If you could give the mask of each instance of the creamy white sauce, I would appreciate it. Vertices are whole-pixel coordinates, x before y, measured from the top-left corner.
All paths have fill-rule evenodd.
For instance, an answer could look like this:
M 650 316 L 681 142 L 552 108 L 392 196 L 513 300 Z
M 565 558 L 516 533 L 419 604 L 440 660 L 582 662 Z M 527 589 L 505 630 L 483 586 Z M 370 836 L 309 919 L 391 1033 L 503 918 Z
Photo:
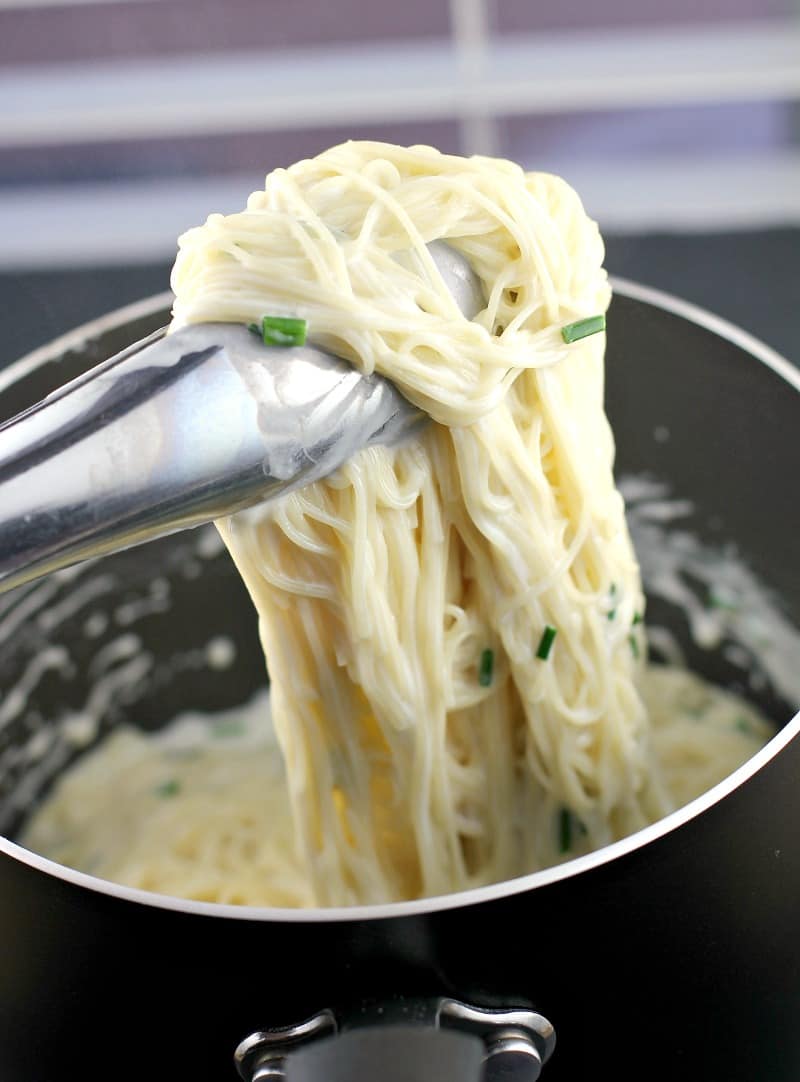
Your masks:
M 744 558 L 731 543 L 712 545 L 698 539 L 682 524 L 695 510 L 691 502 L 674 497 L 665 483 L 645 477 L 623 477 L 618 485 L 626 501 L 626 517 L 638 556 L 648 598 L 660 597 L 677 607 L 687 618 L 694 643 L 709 651 L 722 649 L 729 660 L 741 668 L 751 690 L 762 691 L 768 682 L 787 703 L 800 704 L 800 632 L 789 620 L 778 597 L 756 577 Z M 651 643 L 665 646 L 670 661 L 679 662 L 683 655 L 675 642 L 668 643 L 665 632 L 648 627 Z
M 180 895 L 255 904 L 306 905 L 312 901 L 295 853 L 282 764 L 270 729 L 265 695 L 239 709 L 214 716 L 184 715 L 156 736 L 121 728 L 64 770 L 77 751 L 94 743 L 112 704 L 153 678 L 154 660 L 133 630 L 115 635 L 94 654 L 86 697 L 80 709 L 67 710 L 58 718 L 46 718 L 27 704 L 38 683 L 52 670 L 71 680 L 76 674 L 72 655 L 76 642 L 57 642 L 62 620 L 91 605 L 81 628 L 87 641 L 95 641 L 113 626 L 101 603 L 118 585 L 104 572 L 85 568 L 74 595 L 60 597 L 52 582 L 37 585 L 0 611 L 0 627 L 13 636 L 26 621 L 36 620 L 54 641 L 31 659 L 0 701 L 0 727 L 23 723 L 29 735 L 0 754 L 0 773 L 20 770 L 20 778 L 7 802 L 7 815 L 34 805 L 49 779 L 63 771 L 61 780 L 30 821 L 21 841 L 55 859 L 110 879 Z M 800 677 L 788 660 L 800 656 L 800 636 L 782 614 L 779 603 L 731 549 L 706 546 L 679 525 L 692 508 L 686 501 L 671 499 L 666 486 L 649 480 L 625 479 L 622 484 L 648 594 L 674 601 L 687 615 L 697 642 L 709 649 L 720 649 L 747 674 L 754 692 L 767 680 L 789 701 L 800 702 Z M 683 672 L 650 669 L 643 690 L 653 718 L 654 739 L 667 786 L 680 804 L 721 779 L 758 749 L 774 730 L 750 705 Z M 235 661 L 235 645 L 223 636 L 215 636 L 179 664 L 222 671 Z M 215 558 L 222 549 L 216 530 L 195 531 L 188 554 L 178 567 Z M 584 850 L 580 824 L 572 821 L 569 848 L 561 853 L 561 816 L 556 810 L 549 844 L 553 861 L 569 859 Z M 684 651 L 666 628 L 648 626 L 649 643 L 674 666 L 681 666 Z M 202 830 L 217 840 L 208 852 L 186 839 L 196 837 L 199 807 L 210 806 L 217 820 L 202 819 Z M 685 570 L 706 589 L 719 589 L 730 607 L 707 607 L 707 597 L 686 585 Z M 185 856 L 174 867 L 169 853 L 182 842 L 197 860 L 212 865 L 204 871 Z M 248 842 L 226 847 L 225 838 L 243 833 Z M 254 850 L 259 854 L 249 873 L 235 861 L 251 861 Z M 66 578 L 70 587 L 78 577 L 74 572 Z M 755 653 L 763 671 L 751 665 Z
M 190 713 L 178 717 L 164 730 L 150 736 L 128 727 L 120 728 L 64 775 L 52 796 L 32 820 L 22 838 L 23 844 L 56 860 L 107 879 L 146 889 L 206 900 L 244 904 L 309 905 L 312 899 L 296 856 L 282 761 L 270 727 L 268 697 L 264 692 L 243 708 L 213 716 Z
M 296 852 L 283 763 L 270 725 L 269 698 L 264 692 L 244 707 L 216 715 L 184 714 L 153 736 L 128 728 L 118 730 L 64 775 L 56 790 L 31 821 L 22 839 L 23 844 L 60 862 L 107 879 L 150 890 L 211 901 L 300 906 L 312 904 L 312 894 Z M 719 782 L 762 746 L 774 729 L 748 703 L 681 670 L 652 666 L 646 673 L 641 687 L 649 710 L 656 756 L 675 806 L 680 806 Z M 549 850 L 550 864 L 570 859 L 588 850 L 583 822 L 561 807 L 553 809 Z

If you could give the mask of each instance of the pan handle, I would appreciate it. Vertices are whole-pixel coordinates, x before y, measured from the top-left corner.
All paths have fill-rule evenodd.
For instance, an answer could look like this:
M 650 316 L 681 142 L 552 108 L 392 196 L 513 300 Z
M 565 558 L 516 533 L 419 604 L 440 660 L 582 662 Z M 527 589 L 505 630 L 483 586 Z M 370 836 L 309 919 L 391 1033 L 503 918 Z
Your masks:
M 371 1082 L 440 1082 L 444 1079 L 457 1079 L 461 1082 L 536 1082 L 555 1045 L 554 1027 L 542 1016 L 527 1008 L 492 1009 L 472 1006 L 453 999 L 441 998 L 373 1005 L 341 1019 L 326 1009 L 297 1025 L 254 1032 L 239 1044 L 235 1054 L 236 1066 L 244 1082 Z

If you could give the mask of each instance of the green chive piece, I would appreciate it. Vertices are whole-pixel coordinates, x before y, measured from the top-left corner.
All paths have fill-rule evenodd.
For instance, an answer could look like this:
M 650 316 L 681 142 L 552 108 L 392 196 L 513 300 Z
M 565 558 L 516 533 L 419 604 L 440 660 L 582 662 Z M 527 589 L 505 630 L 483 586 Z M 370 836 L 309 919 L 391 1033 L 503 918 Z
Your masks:
M 491 649 L 486 649 L 481 653 L 478 676 L 478 682 L 481 687 L 487 687 L 491 685 L 493 677 L 494 653 Z
M 564 342 L 569 344 L 594 334 L 604 331 L 606 327 L 606 322 L 605 315 L 601 314 L 576 321 L 561 328 L 561 335 Z
M 176 796 L 180 790 L 180 784 L 177 779 L 173 778 L 165 781 L 156 786 L 154 790 L 155 794 L 162 798 L 170 798 Z
M 727 597 L 716 592 L 713 589 L 709 592 L 707 604 L 709 608 L 714 608 L 729 611 L 737 611 L 739 606 L 734 599 Z
M 261 330 L 262 339 L 266 345 L 287 347 L 292 346 L 300 346 L 305 345 L 308 325 L 306 320 L 297 318 L 266 315 L 262 318 Z
M 235 718 L 231 719 L 224 719 L 213 722 L 211 728 L 212 737 L 220 739 L 225 739 L 244 735 L 245 731 L 245 726 L 244 721 L 240 718 Z
M 635 635 L 631 633 L 628 637 L 629 644 L 633 657 L 638 660 L 640 654 L 639 645 Z
M 562 854 L 568 852 L 572 846 L 572 831 L 573 825 L 571 812 L 565 807 L 561 807 L 559 815 L 559 847 Z
M 262 329 L 260 325 L 256 323 L 250 323 L 246 326 L 248 330 L 260 338 L 262 338 Z
M 735 727 L 738 731 L 748 735 L 752 735 L 752 727 L 748 719 L 743 716 L 738 716 L 735 722 Z
M 643 618 L 642 614 L 638 612 L 634 614 L 633 621 L 633 626 L 637 626 L 643 622 Z
M 536 653 L 537 658 L 544 660 L 548 658 L 554 640 L 557 634 L 557 629 L 550 625 L 546 625 L 541 637 Z

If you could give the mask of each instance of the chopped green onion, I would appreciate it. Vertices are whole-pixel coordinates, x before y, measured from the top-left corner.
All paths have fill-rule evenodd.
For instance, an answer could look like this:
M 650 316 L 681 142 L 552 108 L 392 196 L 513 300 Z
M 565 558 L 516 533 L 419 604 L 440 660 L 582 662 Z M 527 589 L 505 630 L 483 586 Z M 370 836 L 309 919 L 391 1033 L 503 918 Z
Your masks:
M 638 659 L 640 655 L 639 645 L 635 635 L 631 633 L 628 638 L 629 643 L 632 654 L 634 659 Z
M 541 637 L 536 653 L 537 658 L 544 660 L 548 659 L 552 645 L 558 630 L 550 625 L 546 625 Z
M 576 321 L 561 328 L 561 335 L 564 342 L 569 344 L 591 335 L 604 331 L 606 326 L 606 322 L 605 315 L 601 314 Z
M 738 716 L 735 722 L 735 727 L 738 731 L 751 736 L 753 732 L 749 719 L 743 716 Z
M 559 813 L 559 848 L 562 853 L 567 853 L 573 848 L 573 828 L 578 825 L 570 809 L 568 808 L 562 808 Z
M 305 345 L 308 327 L 307 320 L 298 318 L 267 315 L 262 317 L 261 324 L 252 323 L 247 326 L 250 331 L 260 336 L 266 345 L 287 347 L 292 346 L 300 346 Z
M 609 590 L 610 600 L 612 604 L 612 608 L 607 613 L 607 619 L 611 621 L 615 619 L 617 610 L 615 604 L 617 596 L 617 583 L 612 582 Z
M 576 832 L 584 837 L 587 833 L 587 828 L 584 822 L 566 807 L 562 807 L 559 812 L 558 823 L 559 846 L 561 854 L 566 853 L 572 849 Z
M 491 685 L 493 677 L 494 654 L 491 649 L 485 649 L 481 654 L 478 677 L 478 682 L 481 687 L 487 687 Z
M 572 848 L 572 816 L 570 812 L 566 807 L 561 807 L 559 815 L 559 847 L 561 853 L 566 853 Z
M 212 723 L 211 732 L 213 737 L 223 739 L 244 735 L 245 731 L 245 725 L 243 719 L 239 718 L 232 718 L 218 720 Z
M 176 796 L 180 790 L 180 784 L 178 780 L 173 778 L 165 781 L 156 786 L 154 791 L 157 796 L 164 798 L 170 798 Z
M 633 619 L 633 626 L 643 623 L 643 617 L 641 613 L 635 612 Z
M 737 611 L 738 607 L 736 600 L 717 593 L 713 589 L 709 591 L 707 605 L 711 608 L 715 608 L 730 611 Z

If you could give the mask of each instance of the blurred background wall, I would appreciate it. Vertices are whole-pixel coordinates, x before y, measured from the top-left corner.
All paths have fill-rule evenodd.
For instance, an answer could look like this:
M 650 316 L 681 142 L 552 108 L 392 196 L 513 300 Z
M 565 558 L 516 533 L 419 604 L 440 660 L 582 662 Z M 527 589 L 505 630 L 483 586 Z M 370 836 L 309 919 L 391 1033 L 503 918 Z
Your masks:
M 268 171 L 349 137 L 432 143 L 449 152 L 501 154 L 534 168 L 557 171 L 576 186 L 607 237 L 610 270 L 664 286 L 741 319 L 743 296 L 754 306 L 749 325 L 788 353 L 799 353 L 793 314 L 800 284 L 800 8 L 798 0 L 632 0 L 533 2 L 527 0 L 30 0 L 0 0 L 0 313 L 5 329 L 2 360 L 81 320 L 166 286 L 177 234 L 213 211 L 236 210 Z

